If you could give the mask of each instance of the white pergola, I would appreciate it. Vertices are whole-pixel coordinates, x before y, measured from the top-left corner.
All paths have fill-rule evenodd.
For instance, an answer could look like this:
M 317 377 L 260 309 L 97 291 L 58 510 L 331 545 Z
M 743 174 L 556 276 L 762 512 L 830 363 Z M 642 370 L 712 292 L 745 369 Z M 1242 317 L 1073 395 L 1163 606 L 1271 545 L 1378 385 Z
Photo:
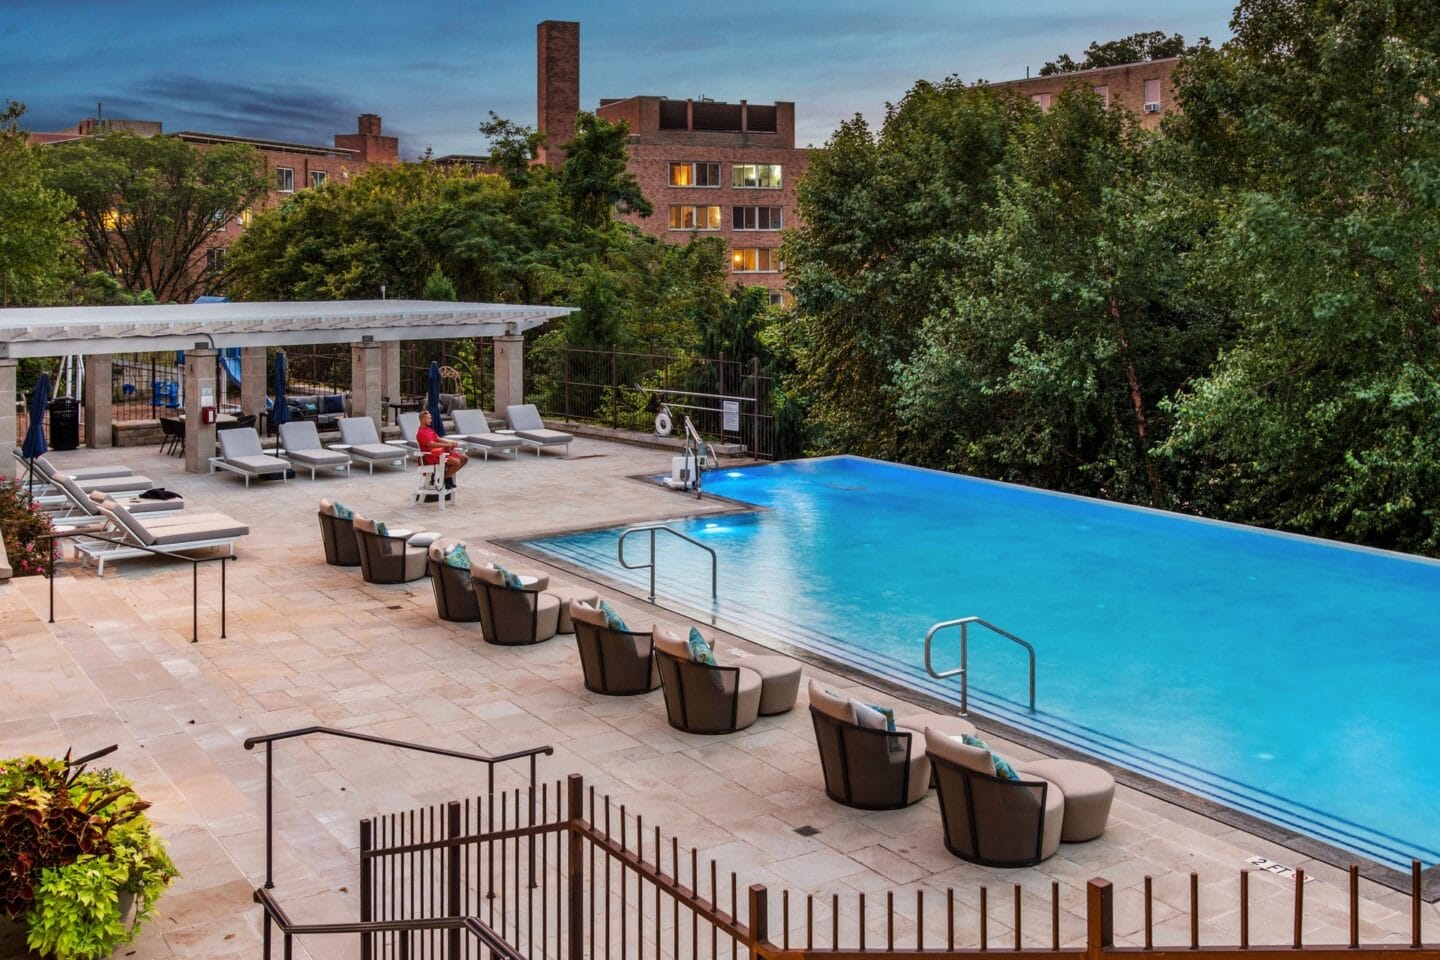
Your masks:
M 352 350 L 351 406 L 355 415 L 369 415 L 381 422 L 381 394 L 398 394 L 399 341 L 488 337 L 495 341 L 496 409 L 523 402 L 523 333 L 575 310 L 567 307 L 405 300 L 312 302 L 242 302 L 201 304 L 19 308 L 0 310 L 0 450 L 16 445 L 16 362 L 19 358 L 70 356 L 85 357 L 85 423 L 110 423 L 110 357 L 115 353 L 187 350 L 185 401 L 189 423 L 197 426 L 201 385 L 215 382 L 216 349 L 241 348 L 241 404 L 247 414 L 262 410 L 265 397 L 265 348 L 307 344 L 350 343 Z M 187 467 L 199 471 L 214 449 L 213 426 L 187 446 Z M 87 440 L 94 446 L 109 446 L 109 431 L 92 429 Z

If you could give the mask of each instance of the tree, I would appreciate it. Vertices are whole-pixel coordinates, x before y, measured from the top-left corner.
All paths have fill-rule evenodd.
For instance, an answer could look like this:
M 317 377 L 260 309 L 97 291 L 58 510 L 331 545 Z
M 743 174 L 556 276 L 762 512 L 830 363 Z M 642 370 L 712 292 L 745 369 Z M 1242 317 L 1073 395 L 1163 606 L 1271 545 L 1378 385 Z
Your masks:
M 567 156 L 558 176 L 559 190 L 570 213 L 581 224 L 595 229 L 608 224 L 616 211 L 648 217 L 654 210 L 644 195 L 636 179 L 627 169 L 628 125 L 622 121 L 613 123 L 588 112 L 582 112 L 576 118 L 574 139 L 561 146 Z
M 489 164 L 514 186 L 521 187 L 527 182 L 531 174 L 531 169 L 541 149 L 546 145 L 547 135 L 545 131 L 536 131 L 500 117 L 492 110 L 489 114 L 490 119 L 479 127 L 479 131 L 490 139 Z
M 1198 44 L 1187 46 L 1182 35 L 1177 33 L 1167 37 L 1161 30 L 1139 33 L 1107 42 L 1092 42 L 1086 50 L 1082 60 L 1077 62 L 1064 52 L 1054 61 L 1047 62 L 1039 71 L 1039 75 L 1044 76 L 1194 54 L 1210 45 L 1209 39 L 1202 37 Z
M 262 157 L 252 146 L 237 144 L 220 145 L 200 150 L 175 137 L 141 138 L 125 132 L 98 135 L 51 147 L 46 153 L 45 176 L 46 186 L 63 191 L 74 201 L 74 216 L 88 268 L 113 274 L 130 292 L 151 290 L 161 302 L 190 301 L 208 282 L 199 259 L 209 240 L 225 228 L 226 224 L 265 196 L 268 186 Z
M 60 191 L 47 188 L 43 182 L 41 159 L 17 125 L 26 110 L 23 104 L 8 100 L 6 108 L 0 115 L 0 306 L 47 303 L 57 299 L 74 267 L 73 227 L 66 220 L 74 204 Z
M 440 301 L 454 301 L 458 299 L 455 286 L 445 274 L 442 268 L 437 264 L 428 276 L 421 294 L 421 299 Z

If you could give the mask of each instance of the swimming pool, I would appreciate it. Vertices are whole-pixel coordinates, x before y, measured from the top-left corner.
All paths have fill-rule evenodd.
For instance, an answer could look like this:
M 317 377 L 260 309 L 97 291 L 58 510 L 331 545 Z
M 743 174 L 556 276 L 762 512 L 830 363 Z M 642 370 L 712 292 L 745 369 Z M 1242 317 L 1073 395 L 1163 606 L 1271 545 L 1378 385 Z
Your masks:
M 923 668 L 923 637 L 932 623 L 978 615 L 1031 642 L 1038 652 L 1037 712 L 1027 712 L 1027 667 L 1022 649 L 983 631 L 970 632 L 971 709 L 1397 868 L 1440 860 L 1440 702 L 1436 614 L 1440 609 L 1440 562 L 852 457 L 765 464 L 706 476 L 706 491 L 766 509 L 672 523 L 720 553 L 717 615 L 933 695 L 958 701 L 956 682 L 931 680 Z M 674 538 L 659 537 L 659 595 L 698 609 L 710 609 L 708 555 Z M 616 562 L 617 529 L 531 540 L 537 550 L 638 586 L 645 578 Z M 958 638 L 953 632 L 936 637 L 937 666 L 958 666 Z M 643 560 L 647 545 L 632 537 L 630 560 Z

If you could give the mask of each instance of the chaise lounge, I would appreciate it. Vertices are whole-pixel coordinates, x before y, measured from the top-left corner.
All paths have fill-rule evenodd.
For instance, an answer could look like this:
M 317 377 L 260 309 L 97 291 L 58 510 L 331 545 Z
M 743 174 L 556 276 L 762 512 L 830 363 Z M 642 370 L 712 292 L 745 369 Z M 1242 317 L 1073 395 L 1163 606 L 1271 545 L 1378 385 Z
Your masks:
M 488 452 L 507 453 L 514 458 L 523 442 L 514 434 L 500 434 L 492 430 L 483 411 L 476 409 L 456 409 L 452 414 L 456 429 L 456 434 L 450 438 L 460 442 L 467 448 L 481 452 L 488 462 Z
M 342 470 L 349 476 L 351 460 L 344 452 L 323 448 L 315 424 L 309 421 L 292 421 L 279 425 L 279 436 L 281 447 L 281 456 L 295 466 L 310 471 L 313 480 L 318 469 Z
M 252 478 L 279 475 L 283 483 L 290 469 L 290 462 L 264 453 L 258 434 L 253 427 L 225 429 L 216 434 L 220 454 L 209 459 L 211 475 L 219 468 L 244 476 L 247 489 Z
M 532 404 L 507 406 L 507 419 L 517 438 L 523 443 L 534 446 L 538 458 L 542 448 L 550 446 L 563 446 L 568 457 L 568 449 L 574 438 L 571 434 L 546 428 L 536 406 Z
M 342 417 L 337 421 L 343 444 L 348 445 L 348 454 L 352 461 L 364 463 L 372 474 L 376 463 L 387 463 L 403 467 L 409 455 L 405 448 L 381 442 L 374 420 L 366 416 Z
M 167 554 L 182 554 L 196 550 L 225 546 L 233 556 L 235 540 L 250 533 L 248 526 L 224 514 L 213 512 L 177 511 L 166 514 L 136 514 L 114 500 L 108 500 L 99 508 L 109 522 L 109 528 L 123 538 L 119 543 L 95 540 L 79 540 L 76 544 L 76 556 L 96 562 L 97 575 L 103 576 L 106 561 L 146 556 L 156 552 Z

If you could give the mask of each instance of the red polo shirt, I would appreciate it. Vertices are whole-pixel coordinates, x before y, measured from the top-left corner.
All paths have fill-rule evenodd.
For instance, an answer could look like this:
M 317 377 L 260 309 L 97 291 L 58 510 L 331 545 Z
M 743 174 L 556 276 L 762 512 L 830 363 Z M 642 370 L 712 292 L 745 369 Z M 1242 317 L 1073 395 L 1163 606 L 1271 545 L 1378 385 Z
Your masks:
M 424 463 L 432 465 L 438 463 L 443 449 L 438 443 L 438 434 L 430 427 L 422 426 L 417 430 L 416 441 L 422 453 L 422 458 Z

